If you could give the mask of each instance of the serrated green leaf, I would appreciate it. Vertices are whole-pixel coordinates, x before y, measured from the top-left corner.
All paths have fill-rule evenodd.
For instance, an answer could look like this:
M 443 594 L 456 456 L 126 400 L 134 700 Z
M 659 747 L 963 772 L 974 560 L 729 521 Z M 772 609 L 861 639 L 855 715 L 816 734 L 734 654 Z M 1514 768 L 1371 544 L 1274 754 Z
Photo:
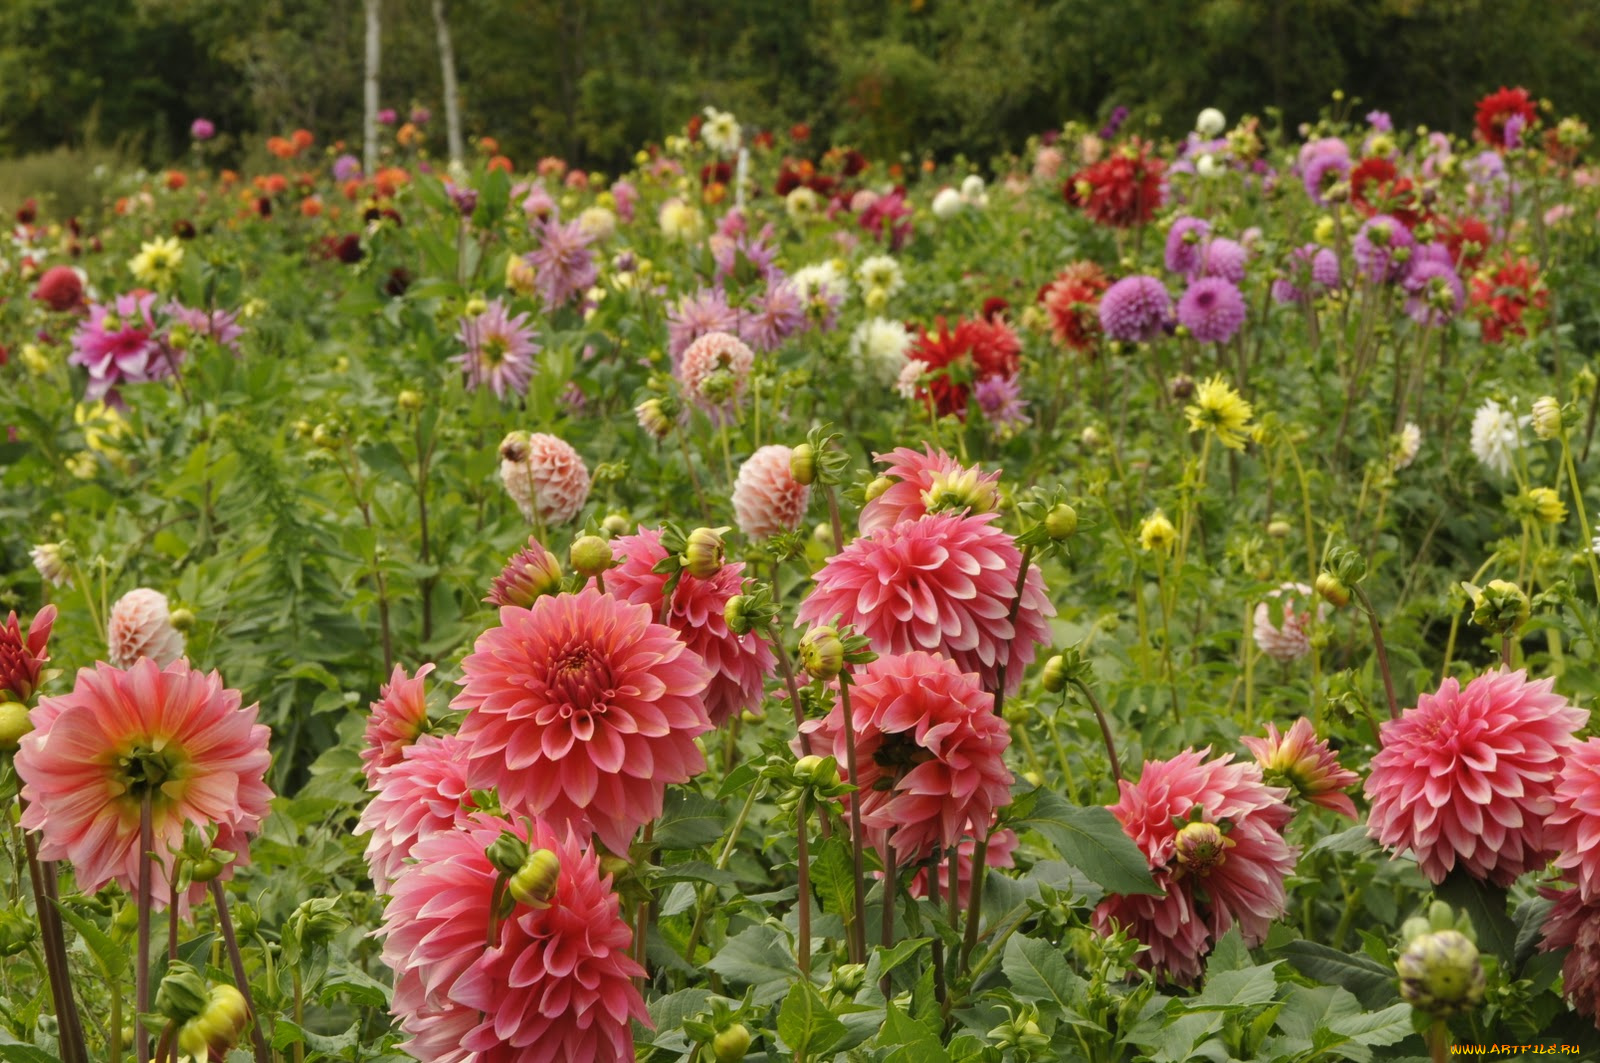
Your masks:
M 120 978 L 130 964 L 128 951 L 116 945 L 107 934 L 91 921 L 58 900 L 56 906 L 62 918 L 73 927 L 99 965 L 102 973 L 108 980 Z
M 1275 950 L 1301 973 L 1322 983 L 1346 988 L 1365 1008 L 1384 1008 L 1397 999 L 1396 978 L 1394 971 L 1383 967 L 1364 955 L 1345 953 L 1315 942 L 1296 939 Z
M 754 987 L 754 1001 L 759 1005 L 773 1004 L 788 991 L 788 985 L 799 973 L 786 938 L 772 926 L 760 924 L 748 927 L 725 943 L 720 951 L 705 966 L 731 982 Z
M 819 993 L 809 981 L 801 979 L 791 985 L 780 1009 L 777 1021 L 777 1030 L 784 1043 L 792 1050 L 797 1058 L 821 1057 L 834 1045 L 843 1039 L 847 1032 L 843 1023 L 833 1015 Z
M 58 1057 L 34 1046 L 14 1044 L 0 1044 L 0 1059 L 7 1063 L 62 1063 Z
M 1071 1010 L 1075 1001 L 1083 996 L 1085 985 L 1084 980 L 1072 971 L 1058 948 L 1046 941 L 1016 934 L 1007 942 L 1002 958 L 1002 971 L 1010 982 L 1013 994 L 1019 999 L 1044 1005 L 1057 1016 Z
M 662 849 L 681 850 L 694 849 L 712 844 L 722 837 L 726 828 L 727 812 L 725 807 L 712 799 L 691 790 L 676 789 L 668 791 L 661 816 L 657 822 L 654 840 Z
M 1147 860 L 1107 809 L 1100 806 L 1080 807 L 1071 805 L 1055 793 L 1043 792 L 1037 797 L 1032 816 L 1013 825 L 1019 830 L 1034 830 L 1050 841 L 1062 858 L 1110 893 L 1121 895 L 1159 895 L 1163 893 L 1151 877 Z
M 810 882 L 826 913 L 841 916 L 848 926 L 854 915 L 854 873 L 852 856 L 847 841 L 837 833 L 824 841 L 812 851 Z

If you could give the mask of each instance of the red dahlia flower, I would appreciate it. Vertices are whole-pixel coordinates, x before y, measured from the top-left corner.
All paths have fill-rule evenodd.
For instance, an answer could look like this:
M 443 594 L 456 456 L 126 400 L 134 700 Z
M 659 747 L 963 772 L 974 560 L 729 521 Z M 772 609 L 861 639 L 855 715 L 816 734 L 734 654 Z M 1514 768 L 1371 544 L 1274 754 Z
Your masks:
M 1068 180 L 1064 189 L 1065 200 L 1071 205 L 1082 208 L 1095 223 L 1115 228 L 1128 228 L 1148 223 L 1156 210 L 1162 205 L 1164 161 L 1152 155 L 1149 146 L 1135 139 L 1105 159 L 1081 170 Z

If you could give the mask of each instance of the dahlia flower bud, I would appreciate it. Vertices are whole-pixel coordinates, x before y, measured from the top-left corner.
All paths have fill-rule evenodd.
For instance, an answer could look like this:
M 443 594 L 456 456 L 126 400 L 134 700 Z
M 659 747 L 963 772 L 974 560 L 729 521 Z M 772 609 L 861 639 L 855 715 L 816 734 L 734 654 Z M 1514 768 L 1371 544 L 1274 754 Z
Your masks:
M 752 628 L 751 621 L 747 611 L 749 600 L 748 596 L 740 594 L 730 597 L 724 605 L 724 620 L 728 628 L 733 634 L 741 636 L 749 633 Z
M 331 452 L 342 448 L 344 438 L 343 433 L 338 426 L 326 423 L 322 423 L 315 426 L 312 432 L 312 439 L 313 445 L 320 449 Z
M 193 629 L 196 619 L 194 612 L 184 606 L 171 611 L 170 618 L 171 624 L 178 632 L 186 634 Z
M 28 708 L 19 701 L 0 702 L 0 752 L 12 752 L 19 748 L 21 738 L 32 729 L 28 714 Z
M 242 993 L 232 985 L 221 983 L 210 988 L 204 1010 L 181 1027 L 178 1038 L 180 1051 L 195 1058 L 208 1058 L 214 1053 L 223 1054 L 237 1044 L 249 1021 L 249 1008 Z
M 1266 528 L 1268 536 L 1275 539 L 1282 539 L 1287 537 L 1292 531 L 1292 527 L 1289 522 L 1281 519 L 1277 519 L 1269 522 Z
M 690 574 L 700 579 L 710 579 L 718 573 L 724 564 L 725 556 L 721 530 L 699 526 L 688 535 L 683 561 Z
M 803 756 L 796 761 L 794 772 L 796 780 L 804 785 L 830 790 L 838 787 L 842 783 L 836 762 L 831 764 L 828 759 L 818 755 L 812 754 Z
M 204 977 L 191 965 L 182 961 L 174 961 L 169 964 L 166 975 L 162 978 L 155 997 L 155 1010 L 170 1021 L 181 1024 L 199 1015 L 204 1011 L 208 1001 L 208 989 Z
M 1080 434 L 1080 443 L 1085 449 L 1098 450 L 1104 445 L 1105 441 L 1103 434 L 1095 426 L 1091 425 L 1085 427 Z
M 671 431 L 673 422 L 665 409 L 665 404 L 661 398 L 649 398 L 640 403 L 634 411 L 640 427 L 648 434 L 658 440 L 665 438 Z
M 835 967 L 831 980 L 832 987 L 842 994 L 851 995 L 858 991 L 864 981 L 865 973 L 865 964 L 840 964 Z
M 1235 844 L 1225 836 L 1216 824 L 1207 822 L 1189 822 L 1178 831 L 1174 841 L 1174 851 L 1180 866 L 1197 875 L 1205 876 L 1225 862 L 1226 851 Z
M 569 559 L 574 569 L 585 578 L 599 576 L 612 567 L 614 560 L 609 543 L 598 535 L 585 535 L 575 539 L 570 548 Z
M 803 666 L 813 678 L 827 680 L 838 676 L 843 667 L 844 659 L 844 648 L 838 633 L 833 627 L 817 626 L 809 629 L 799 642 L 799 650 Z
M 733 1023 L 716 1033 L 712 1041 L 712 1052 L 717 1063 L 736 1063 L 744 1058 L 748 1051 L 752 1038 L 748 1029 L 742 1023 Z
M 790 474 L 795 481 L 805 487 L 814 483 L 816 475 L 816 458 L 815 449 L 808 443 L 801 443 L 792 449 L 790 457 Z
M 1463 934 L 1453 929 L 1425 934 L 1415 939 L 1397 959 L 1396 968 L 1400 978 L 1400 995 L 1404 1001 L 1436 1018 L 1444 1018 L 1469 1010 L 1483 1001 L 1486 987 L 1486 978 L 1477 947 Z
M 1049 510 L 1045 518 L 1045 528 L 1051 539 L 1061 541 L 1074 535 L 1078 527 L 1078 514 L 1073 507 L 1065 503 L 1059 503 Z
M 1050 693 L 1058 693 L 1065 689 L 1067 678 L 1067 670 L 1065 658 L 1061 655 L 1055 655 L 1048 659 L 1044 664 L 1041 675 L 1041 681 L 1045 690 Z
M 397 394 L 396 403 L 401 410 L 411 413 L 419 412 L 423 405 L 423 397 L 421 393 L 412 389 L 404 389 Z
M 556 853 L 548 849 L 540 849 L 530 854 L 519 869 L 508 879 L 507 888 L 509 893 L 516 901 L 529 907 L 539 909 L 548 908 L 557 888 L 560 870 L 560 860 Z
M 930 486 L 920 494 L 927 513 L 956 512 L 986 513 L 994 511 L 1000 503 L 999 493 L 992 478 L 985 477 L 979 468 L 962 468 L 935 473 Z
M 627 533 L 630 528 L 630 522 L 623 514 L 614 512 L 606 515 L 601 524 L 601 530 L 607 538 L 613 538 Z
M 1549 440 L 1555 438 L 1560 434 L 1563 425 L 1561 405 L 1555 397 L 1546 395 L 1538 399 L 1533 403 L 1531 416 L 1533 429 L 1537 437 L 1542 440 Z
M 504 831 L 485 849 L 485 854 L 491 866 L 500 874 L 510 876 L 518 873 L 529 859 L 529 850 L 526 842 L 509 831 Z
M 1351 595 L 1348 587 L 1331 572 L 1323 571 L 1317 577 L 1315 583 L 1315 592 L 1325 600 L 1336 607 L 1342 607 L 1349 603 Z
M 530 434 L 525 431 L 517 430 L 509 433 L 502 441 L 499 447 L 499 454 L 503 462 L 522 463 L 526 462 L 529 451 Z
M 489 594 L 483 601 L 498 607 L 513 606 L 529 609 L 540 596 L 559 592 L 562 574 L 557 557 L 531 537 L 527 545 L 509 559 L 500 574 L 493 579 Z
M 895 480 L 887 476 L 878 476 L 867 485 L 864 492 L 865 501 L 870 502 L 875 500 L 895 484 Z
M 1531 616 L 1530 602 L 1526 595 L 1516 584 L 1503 580 L 1494 580 L 1481 589 L 1469 584 L 1463 584 L 1474 605 L 1472 621 L 1492 633 L 1504 636 L 1514 635 Z
M 1567 511 L 1557 492 L 1550 487 L 1536 487 L 1528 490 L 1526 499 L 1530 512 L 1540 522 L 1547 525 L 1559 524 L 1566 519 Z

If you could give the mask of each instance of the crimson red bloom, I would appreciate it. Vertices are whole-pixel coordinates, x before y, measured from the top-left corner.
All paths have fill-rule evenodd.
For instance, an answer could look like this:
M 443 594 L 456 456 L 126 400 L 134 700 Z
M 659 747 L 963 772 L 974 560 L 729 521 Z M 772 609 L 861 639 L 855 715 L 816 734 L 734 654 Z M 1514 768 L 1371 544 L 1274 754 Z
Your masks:
M 930 377 L 920 396 L 932 402 L 939 415 L 965 416 L 971 385 L 989 377 L 1011 378 L 1017 374 L 1020 358 L 1020 340 L 1004 321 L 961 320 L 953 333 L 942 316 L 936 320 L 936 334 L 923 329 L 907 357 L 925 363 Z
M 47 605 L 37 613 L 31 622 L 26 637 L 22 634 L 17 614 L 11 612 L 4 627 L 0 629 L 0 692 L 6 699 L 26 703 L 30 700 L 38 687 L 44 664 L 49 658 L 46 647 L 57 612 L 55 605 Z
M 84 305 L 84 287 L 82 279 L 76 271 L 67 266 L 54 266 L 45 271 L 32 293 L 32 298 L 43 303 L 55 312 L 66 312 L 82 309 Z
M 1149 146 L 1135 139 L 1105 159 L 1079 171 L 1068 180 L 1064 188 L 1065 199 L 1070 205 L 1082 208 L 1095 223 L 1115 228 L 1128 228 L 1148 223 L 1163 201 L 1162 179 L 1165 163 L 1151 154 Z
M 1493 241 L 1492 233 L 1487 224 L 1479 218 L 1468 216 L 1445 221 L 1441 226 L 1440 238 L 1447 248 L 1458 270 L 1465 272 L 1477 269 L 1481 263 L 1486 251 Z
M 1470 302 L 1474 312 L 1481 320 L 1483 337 L 1491 342 L 1502 342 L 1507 335 L 1526 336 L 1529 330 L 1524 316 L 1528 310 L 1543 311 L 1548 304 L 1548 293 L 1533 263 L 1526 258 L 1516 257 L 1507 252 L 1499 266 L 1492 271 L 1473 275 L 1470 284 Z
M 1509 90 L 1503 86 L 1498 91 L 1487 95 L 1478 102 L 1475 119 L 1478 135 L 1481 140 L 1496 150 L 1503 150 L 1506 146 L 1506 124 L 1512 117 L 1520 117 L 1524 130 L 1532 126 L 1537 116 L 1536 107 L 1528 91 L 1520 87 Z
M 1049 314 L 1052 334 L 1059 344 L 1069 350 L 1080 351 L 1090 348 L 1100 335 L 1098 308 L 1100 298 L 1111 282 L 1098 265 L 1091 261 L 1081 261 L 1070 265 L 1061 271 L 1053 282 L 1041 289 L 1038 300 Z
M 1383 157 L 1370 157 L 1362 160 L 1350 171 L 1351 201 L 1367 217 L 1383 214 L 1393 216 L 1409 229 L 1413 229 L 1424 217 L 1419 197 L 1412 181 L 1408 178 L 1399 176 L 1394 163 Z

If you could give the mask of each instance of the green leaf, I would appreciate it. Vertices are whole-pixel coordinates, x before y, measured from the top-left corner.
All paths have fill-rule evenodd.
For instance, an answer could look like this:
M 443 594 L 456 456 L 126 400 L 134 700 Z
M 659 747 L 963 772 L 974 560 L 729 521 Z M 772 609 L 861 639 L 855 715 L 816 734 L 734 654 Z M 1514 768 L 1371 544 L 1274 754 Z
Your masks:
M 939 1063 L 951 1059 L 941 1043 L 937 1031 L 912 1018 L 891 1001 L 887 1008 L 883 1028 L 878 1037 L 879 1047 L 893 1047 L 897 1050 L 886 1056 L 886 1063 Z
M 854 881 L 853 861 L 848 844 L 841 834 L 836 833 L 817 847 L 812 856 L 810 875 L 811 885 L 820 899 L 825 912 L 840 916 L 848 923 L 853 919 Z
M 1329 1029 L 1365 1046 L 1385 1046 L 1395 1044 L 1409 1036 L 1413 1031 L 1411 1005 L 1400 1003 L 1379 1011 L 1339 1018 L 1329 1023 Z
M 1308 940 L 1294 940 L 1275 950 L 1302 974 L 1328 985 L 1341 986 L 1351 992 L 1365 1008 L 1388 1007 L 1397 997 L 1395 973 L 1363 955 L 1351 955 Z
M 1447 875 L 1444 881 L 1434 888 L 1436 897 L 1468 913 L 1475 931 L 1479 948 L 1497 956 L 1507 965 L 1511 964 L 1516 950 L 1517 930 L 1507 913 L 1507 891 L 1474 878 L 1458 867 Z
M 1305 850 L 1305 856 L 1320 852 L 1328 852 L 1357 855 L 1373 851 L 1378 848 L 1377 843 L 1371 837 L 1366 825 L 1358 825 L 1320 838 Z
M 800 979 L 792 984 L 780 1010 L 777 1021 L 777 1030 L 784 1043 L 792 1050 L 797 1058 L 822 1056 L 828 1049 L 842 1040 L 847 1031 L 843 1023 L 831 1013 L 826 1003 L 808 980 Z
M 109 980 L 119 979 L 129 966 L 129 955 L 126 949 L 116 946 L 109 936 L 90 920 L 58 901 L 56 906 L 64 920 L 70 924 L 83 940 L 88 950 L 100 966 L 102 974 Z
M 1209 1010 L 1236 1010 L 1264 1004 L 1272 1000 L 1278 988 L 1273 964 L 1252 967 L 1242 970 L 1232 970 L 1208 973 L 1203 990 L 1199 995 L 1185 1004 L 1190 1011 Z
M 1100 806 L 1080 807 L 1071 805 L 1057 794 L 1044 792 L 1037 797 L 1032 817 L 1012 825 L 1019 830 L 1033 829 L 1051 842 L 1063 859 L 1110 893 L 1121 895 L 1160 895 L 1162 891 L 1151 877 L 1147 860 L 1107 809 Z
M 388 1008 L 391 997 L 391 988 L 357 968 L 345 966 L 333 969 L 322 984 L 320 996 L 325 1007 L 340 995 L 347 996 L 351 1003 L 360 1006 Z
M 1208 978 L 1222 972 L 1245 970 L 1252 966 L 1249 950 L 1244 945 L 1240 928 L 1235 924 L 1215 944 L 1207 961 L 1206 970 Z
M 1020 1000 L 1051 1005 L 1057 1017 L 1072 1009 L 1075 1001 L 1083 997 L 1086 983 L 1072 971 L 1057 947 L 1040 939 L 1017 935 L 1007 941 L 1002 960 L 1002 971 L 1009 980 L 1014 994 Z
M 0 1043 L 0 1059 L 8 1063 L 62 1063 L 58 1057 L 33 1046 L 16 1044 L 8 1045 Z
M 754 784 L 760 775 L 760 769 L 754 762 L 745 761 L 738 764 L 721 783 L 716 794 L 717 800 L 723 800 L 737 793 L 741 793 Z
M 724 806 L 701 794 L 690 790 L 677 789 L 667 792 L 663 812 L 657 824 L 654 840 L 661 848 L 680 850 L 697 848 L 711 844 L 723 837 L 726 821 L 726 810 Z
M 754 1000 L 757 1005 L 773 1004 L 788 991 L 788 984 L 798 975 L 798 968 L 791 954 L 789 943 L 780 931 L 770 925 L 758 924 L 747 928 L 728 941 L 705 966 L 730 981 L 754 987 Z

